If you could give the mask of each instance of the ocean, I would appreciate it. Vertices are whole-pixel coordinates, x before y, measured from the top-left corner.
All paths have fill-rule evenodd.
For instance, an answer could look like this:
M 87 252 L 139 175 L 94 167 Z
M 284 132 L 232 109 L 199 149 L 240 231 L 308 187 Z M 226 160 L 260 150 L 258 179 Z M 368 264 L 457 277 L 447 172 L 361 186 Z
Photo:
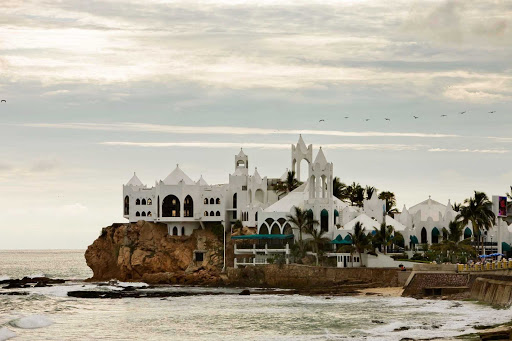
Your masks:
M 360 340 L 400 340 L 404 338 L 425 338 L 454 336 L 474 332 L 474 326 L 507 322 L 512 320 L 512 309 L 495 310 L 491 307 L 471 302 L 462 302 L 390 297 L 360 296 L 336 297 L 288 295 L 261 295 L 239 296 L 240 288 L 224 289 L 173 287 L 167 289 L 183 291 L 188 290 L 197 292 L 216 291 L 224 294 L 165 298 L 83 299 L 68 297 L 67 292 L 71 290 L 97 289 L 96 284 L 82 282 L 92 274 L 85 263 L 82 250 L 50 250 L 46 251 L 0 251 L 0 278 L 19 278 L 24 276 L 43 275 L 56 278 L 73 279 L 68 284 L 42 288 L 15 289 L 31 294 L 26 296 L 14 296 L 0 295 L 0 340 L 120 340 Z

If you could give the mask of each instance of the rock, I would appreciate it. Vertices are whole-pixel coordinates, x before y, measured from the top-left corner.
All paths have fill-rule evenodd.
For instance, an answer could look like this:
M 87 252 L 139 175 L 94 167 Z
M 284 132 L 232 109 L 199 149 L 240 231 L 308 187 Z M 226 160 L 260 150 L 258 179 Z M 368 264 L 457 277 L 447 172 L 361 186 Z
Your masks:
M 44 282 L 40 281 L 36 283 L 34 287 L 45 287 L 52 286 L 47 284 Z
M 87 265 L 93 270 L 93 277 L 88 281 L 106 281 L 114 278 L 121 281 L 143 281 L 150 284 L 190 284 L 215 285 L 223 280 L 219 278 L 222 259 L 217 253 L 223 243 L 209 230 L 196 230 L 189 236 L 168 236 L 167 225 L 160 223 L 152 223 L 141 220 L 136 223 L 126 224 L 116 224 L 102 229 L 102 234 L 88 248 L 85 254 Z M 205 250 L 204 262 L 195 264 L 194 257 L 194 250 Z
M 89 291 L 85 290 L 83 291 L 70 291 L 67 295 L 71 297 L 84 298 L 118 299 L 123 298 L 155 298 L 178 297 L 188 296 L 211 295 L 225 295 L 225 293 L 219 292 L 205 292 L 197 293 L 199 292 L 179 291 L 167 291 L 163 290 L 159 291 L 141 291 L 137 290 L 123 291 L 116 290 L 108 291 Z
M 480 337 L 480 339 L 484 341 L 489 340 L 510 340 L 512 339 L 512 335 L 511 328 L 507 326 L 502 326 L 487 330 L 479 333 Z
M 370 322 L 374 323 L 379 324 L 384 324 L 385 322 L 378 320 L 373 320 Z
M 396 331 L 405 331 L 410 329 L 409 327 L 403 326 L 398 328 L 396 328 L 392 331 L 398 332 Z
M 249 295 L 251 294 L 249 290 L 247 289 L 242 290 L 239 294 L 240 295 Z

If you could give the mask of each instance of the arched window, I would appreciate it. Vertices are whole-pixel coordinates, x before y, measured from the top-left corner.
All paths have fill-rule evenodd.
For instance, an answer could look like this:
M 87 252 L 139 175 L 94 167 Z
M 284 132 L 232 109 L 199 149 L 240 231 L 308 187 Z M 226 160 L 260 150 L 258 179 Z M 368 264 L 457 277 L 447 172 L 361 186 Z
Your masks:
M 204 216 L 208 216 L 208 212 L 206 211 L 204 211 Z
M 215 203 L 214 198 L 210 198 L 210 204 L 214 204 Z
M 160 217 L 160 200 L 158 195 L 157 200 L 157 217 Z
M 147 216 L 149 217 L 153 216 L 152 215 L 151 211 L 148 211 Z
M 339 211 L 335 209 L 334 212 L 334 219 L 333 221 L 335 225 L 337 222 L 338 221 L 336 221 L 339 216 Z
M 146 212 L 143 211 L 141 215 L 142 216 L 146 216 Z
M 125 196 L 124 201 L 124 215 L 129 215 L 129 196 Z
M 141 202 L 141 205 L 146 205 L 146 200 L 143 198 Z
M 284 226 L 283 233 L 284 235 L 288 235 L 293 234 L 293 231 L 291 225 L 288 223 L 287 222 Z
M 472 232 L 470 228 L 468 227 L 466 227 L 464 231 L 464 239 L 471 238 L 472 234 Z
M 185 234 L 185 227 L 182 227 L 181 230 L 181 235 L 184 236 Z
M 136 205 L 140 205 L 140 199 L 137 198 L 135 203 Z
M 237 207 L 237 194 L 236 192 L 233 196 L 233 209 L 236 209 Z M 235 211 L 237 210 L 233 211 L 233 219 L 237 220 L 237 211 Z
M 217 210 L 216 215 L 216 216 L 220 216 L 221 215 L 219 210 L 218 212 Z
M 269 234 L 268 227 L 266 224 L 262 224 L 260 227 L 259 235 L 260 234 Z
M 310 221 L 314 220 L 314 214 L 312 210 L 313 209 L 308 209 L 307 211 L 307 215 L 308 219 L 312 220 Z M 312 229 L 313 228 L 313 224 L 309 224 L 308 228 Z
M 214 211 L 211 211 L 210 214 L 210 216 L 215 216 L 215 215 Z
M 209 203 L 208 198 L 204 198 L 204 204 L 208 205 L 207 204 Z
M 184 217 L 193 217 L 193 200 L 191 196 L 189 195 L 187 195 L 184 201 Z
M 286 224 L 286 219 L 284 218 L 279 218 L 277 221 L 281 227 L 284 226 L 285 222 Z
M 325 209 L 324 208 L 321 212 L 321 218 L 320 220 L 321 230 L 327 232 L 329 227 L 329 222 L 328 218 L 329 214 L 327 210 Z
M 220 204 L 221 203 L 220 198 L 217 198 L 216 200 L 216 204 Z
M 426 244 L 428 242 L 427 237 L 427 232 L 424 226 L 421 231 L 421 244 Z
M 178 228 L 175 226 L 173 229 L 173 236 L 177 236 L 178 234 Z
M 149 198 L 147 200 L 147 205 L 152 205 L 152 200 L 153 199 Z
M 135 215 L 138 216 L 140 216 L 140 212 L 138 210 Z
M 176 196 L 172 195 L 168 195 L 163 199 L 162 206 L 162 216 L 165 217 L 179 217 L 180 215 L 180 202 L 178 198 Z
M 434 227 L 431 234 L 432 234 L 432 244 L 437 244 L 439 240 L 439 237 L 440 233 L 438 229 L 436 228 L 438 227 Z
M 258 202 L 263 203 L 264 201 L 264 193 L 261 189 L 257 189 L 255 192 L 255 198 L 254 198 L 256 202 Z
M 270 235 L 271 234 L 280 234 L 280 228 L 277 222 L 275 222 L 272 226 Z
M 257 223 L 258 219 L 258 212 L 256 212 L 255 215 L 255 220 Z

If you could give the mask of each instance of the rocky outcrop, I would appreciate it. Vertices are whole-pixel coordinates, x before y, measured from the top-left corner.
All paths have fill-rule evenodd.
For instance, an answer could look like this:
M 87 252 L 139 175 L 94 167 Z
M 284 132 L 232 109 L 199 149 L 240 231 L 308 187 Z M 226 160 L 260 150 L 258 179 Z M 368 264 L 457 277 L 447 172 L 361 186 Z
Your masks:
M 116 224 L 102 229 L 102 233 L 88 248 L 85 254 L 87 265 L 93 270 L 93 276 L 90 280 L 105 280 L 116 279 L 124 281 L 144 281 L 148 283 L 177 284 L 199 284 L 203 285 L 216 284 L 220 281 L 219 271 L 222 260 L 222 244 L 210 230 L 195 230 L 191 236 L 172 236 L 168 235 L 166 224 L 146 222 L 141 220 L 136 223 L 126 224 Z M 196 250 L 205 251 L 203 261 L 199 262 L 194 261 L 194 254 Z

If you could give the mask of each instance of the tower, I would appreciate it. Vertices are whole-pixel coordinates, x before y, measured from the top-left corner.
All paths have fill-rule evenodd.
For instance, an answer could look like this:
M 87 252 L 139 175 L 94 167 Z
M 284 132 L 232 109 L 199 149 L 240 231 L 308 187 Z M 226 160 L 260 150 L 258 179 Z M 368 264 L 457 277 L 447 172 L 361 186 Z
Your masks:
M 309 171 L 309 198 L 312 199 L 331 199 L 333 194 L 333 163 L 328 163 L 321 147 L 315 159 L 314 163 L 310 164 Z
M 249 175 L 248 174 L 248 156 L 243 152 L 242 147 L 240 151 L 235 157 L 235 174 Z
M 301 175 L 300 165 L 302 160 L 306 160 L 311 167 L 312 160 L 313 148 L 312 144 L 306 147 L 306 145 L 301 135 L 300 136 L 296 146 L 292 145 L 292 165 L 291 169 L 295 174 L 298 181 L 300 181 L 300 173 Z

